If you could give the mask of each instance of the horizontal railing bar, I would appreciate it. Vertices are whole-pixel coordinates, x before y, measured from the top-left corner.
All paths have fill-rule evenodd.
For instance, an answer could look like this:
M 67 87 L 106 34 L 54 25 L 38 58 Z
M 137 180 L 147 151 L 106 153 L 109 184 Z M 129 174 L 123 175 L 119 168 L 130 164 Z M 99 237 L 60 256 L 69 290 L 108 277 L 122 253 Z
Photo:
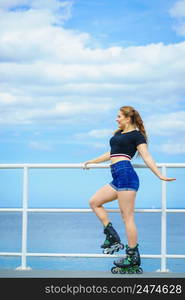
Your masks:
M 27 256 L 45 256 L 52 257 L 50 256 L 65 257 L 84 257 L 104 258 L 119 257 L 123 257 L 126 255 L 124 254 L 103 254 L 79 253 L 45 253 L 27 253 Z M 141 258 L 161 258 L 161 257 L 160 253 L 159 255 L 140 254 Z
M 0 252 L 0 256 L 21 256 L 22 254 L 23 253 L 15 252 Z
M 166 212 L 169 213 L 185 213 L 185 209 L 166 209 Z
M 44 212 L 52 212 L 73 213 L 85 213 L 94 212 L 90 209 L 72 209 L 54 208 L 28 208 L 27 211 L 30 212 Z M 162 209 L 152 209 L 148 208 L 150 209 L 135 209 L 135 212 L 141 213 L 145 213 L 152 212 L 157 213 L 162 211 Z M 0 208 L 0 212 L 21 212 L 24 210 L 21 208 Z M 166 212 L 169 213 L 185 213 L 185 209 L 166 209 Z M 110 212 L 117 213 L 121 211 L 118 209 L 106 209 L 107 212 Z
M 166 254 L 166 257 L 169 258 L 182 258 L 180 259 L 185 258 L 185 256 L 183 253 L 182 255 L 180 254 L 177 255 L 173 254 Z
M 61 257 L 80 257 L 87 258 L 85 257 L 96 258 L 106 258 L 119 257 L 123 257 L 126 255 L 122 254 L 100 254 L 82 253 L 56 253 L 58 254 L 50 253 L 27 253 L 27 256 L 41 256 L 50 257 L 54 256 Z M 143 255 L 145 254 L 141 255 L 140 254 L 141 258 L 161 258 L 161 255 Z
M 78 253 L 26 253 L 26 256 L 37 257 L 81 257 L 102 258 L 100 257 L 104 258 L 109 257 L 109 258 L 114 257 L 123 257 L 126 255 L 120 254 L 104 254 Z M 0 256 L 21 256 L 21 253 L 17 252 L 0 252 Z M 161 258 L 161 255 L 159 254 L 140 254 L 141 258 Z M 169 258 L 177 258 L 181 259 L 185 258 L 185 255 L 181 254 L 176 255 L 174 254 L 166 254 L 166 257 Z
M 34 163 L 27 163 L 23 164 L 0 164 L 0 169 L 17 169 L 26 167 L 31 168 L 37 169 L 48 168 L 83 168 L 83 164 L 81 163 L 54 163 L 56 164 L 48 163 L 44 164 Z M 164 167 L 175 168 L 185 168 L 185 163 L 157 163 L 155 164 L 159 167 L 166 166 Z M 92 164 L 88 165 L 88 168 L 109 168 L 110 166 L 110 164 Z M 137 168 L 149 168 L 144 164 L 134 164 L 133 162 L 133 166 Z
M 0 169 L 20 169 L 24 168 L 24 164 L 0 164 Z
M 0 208 L 0 212 L 21 212 L 24 210 L 21 208 Z
M 90 209 L 28 209 L 28 212 L 58 212 L 71 213 L 69 212 L 76 213 L 85 213 L 94 212 Z M 136 209 L 135 212 L 161 212 L 161 209 Z M 117 213 L 121 211 L 118 209 L 106 209 L 107 212 L 113 212 Z
M 30 208 L 26 210 L 28 211 L 27 212 L 38 213 L 42 212 L 49 213 L 49 212 L 53 213 L 57 212 L 68 213 L 85 213 L 94 212 L 90 209 L 71 209 L 53 208 Z M 24 209 L 18 208 L 0 208 L 0 212 L 22 212 L 23 210 Z M 135 209 L 135 212 L 147 212 L 161 212 L 161 209 Z M 121 211 L 118 209 L 106 209 L 107 212 L 112 212 L 117 213 Z
M 122 254 L 105 254 L 87 253 L 31 253 L 33 252 L 29 253 L 27 251 L 26 256 L 37 257 L 85 257 L 83 258 L 88 257 L 103 258 L 110 257 L 108 258 L 115 257 L 123 257 L 126 255 Z M 6 252 L 0 252 L 0 256 L 20 256 L 21 254 L 22 253 Z M 140 256 L 143 258 L 161 258 L 161 255 L 154 255 L 144 254 Z

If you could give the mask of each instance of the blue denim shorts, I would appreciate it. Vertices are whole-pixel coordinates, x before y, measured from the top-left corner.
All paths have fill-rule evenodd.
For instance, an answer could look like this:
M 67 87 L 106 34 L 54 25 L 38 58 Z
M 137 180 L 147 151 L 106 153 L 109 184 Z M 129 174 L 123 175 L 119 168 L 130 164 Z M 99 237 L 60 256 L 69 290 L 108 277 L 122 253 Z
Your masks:
M 138 191 L 139 187 L 139 178 L 130 161 L 126 160 L 121 160 L 123 161 L 120 161 L 111 165 L 111 172 L 113 180 L 110 184 L 116 191 L 133 190 Z

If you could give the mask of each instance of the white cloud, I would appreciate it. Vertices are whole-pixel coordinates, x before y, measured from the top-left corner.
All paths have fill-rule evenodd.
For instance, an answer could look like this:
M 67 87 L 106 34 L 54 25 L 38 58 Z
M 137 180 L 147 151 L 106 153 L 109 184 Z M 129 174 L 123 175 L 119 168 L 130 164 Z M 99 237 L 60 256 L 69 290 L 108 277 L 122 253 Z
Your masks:
M 184 94 L 185 62 L 184 63 L 185 43 L 166 45 L 162 43 L 123 48 L 123 47 L 98 48 L 93 47 L 93 39 L 90 34 L 64 28 L 61 24 L 71 17 L 72 1 L 46 1 L 42 0 L 22 1 L 0 1 L 0 57 L 1 61 L 0 70 L 1 87 L 0 92 L 0 124 L 25 124 L 57 122 L 64 122 L 78 125 L 81 122 L 95 122 L 99 128 L 98 118 L 102 119 L 124 104 L 130 104 L 142 109 L 143 114 L 157 113 L 147 120 L 149 127 L 154 133 L 168 135 L 169 130 L 178 130 L 178 125 L 183 126 L 184 115 L 178 114 L 179 121 L 175 121 L 175 117 L 166 113 L 170 110 L 178 110 Z M 108 133 L 109 129 L 95 129 L 85 134 L 93 138 L 104 138 Z M 171 121 L 163 121 L 163 116 L 159 115 L 157 111 L 162 111 Z M 23 5 L 29 6 L 24 10 L 20 10 Z M 8 10 L 16 6 L 20 9 Z M 152 122 L 157 122 L 155 129 Z
M 177 33 L 179 35 L 185 36 L 185 0 L 181 0 L 176 2 L 175 3 L 171 9 L 170 8 L 169 12 L 172 18 L 174 18 L 175 22 L 174 29 Z
M 170 10 L 170 12 L 171 16 L 177 18 L 181 18 L 185 17 L 185 1 L 183 0 L 175 2 L 173 6 Z
M 93 138 L 98 139 L 107 138 L 111 136 L 113 132 L 113 128 L 112 130 L 110 129 L 94 129 L 92 130 L 91 130 L 87 132 L 83 133 L 78 133 L 74 135 L 75 139 L 80 140 L 84 140 L 88 139 L 88 140 Z
M 99 112 L 99 111 L 103 112 L 110 109 L 111 108 L 111 104 L 107 103 L 103 104 L 101 103 L 97 103 L 81 102 L 80 104 L 78 103 L 71 103 L 64 102 L 60 103 L 57 103 L 56 108 L 56 112 L 57 112 L 61 115 L 65 115 L 69 114 L 71 115 L 87 113 L 88 114 L 95 114 Z
M 14 7 L 26 5 L 30 4 L 28 3 L 32 1 L 28 0 L 5 0 L 7 1 L 1 0 L 0 3 L 0 8 L 3 9 L 8 9 Z
M 60 55 L 64 48 L 65 52 L 71 46 L 76 47 L 82 41 L 89 36 L 86 34 L 80 34 L 76 35 L 71 31 L 65 31 L 62 27 L 52 25 L 57 22 L 58 18 L 51 10 L 43 8 L 45 9 L 31 9 L 24 11 L 0 11 L 0 46 L 1 60 L 10 62 L 15 61 L 28 61 L 39 60 L 43 61 L 46 59 L 52 59 L 54 56 L 56 61 Z M 67 15 L 61 13 L 60 16 L 64 16 L 64 20 Z
M 161 152 L 166 154 L 175 155 L 185 154 L 185 141 L 184 139 L 182 140 L 177 141 L 176 139 L 175 144 L 173 140 L 169 141 L 165 142 L 167 143 L 163 143 L 159 146 L 161 147 L 157 146 L 155 148 L 156 151 Z
M 105 138 L 110 136 L 111 135 L 113 131 L 109 129 L 96 129 L 92 130 L 89 132 L 88 133 L 89 136 L 91 137 L 100 138 L 104 138 L 105 136 Z
M 31 141 L 28 143 L 28 147 L 35 150 L 46 151 L 51 151 L 53 149 L 51 145 L 46 142 L 35 141 Z
M 15 102 L 17 101 L 15 100 L 17 100 L 15 96 L 9 93 L 3 92 L 5 93 L 1 92 L 3 93 L 0 93 L 0 102 L 1 106 L 3 104 L 7 104 L 5 105 L 11 104 Z
M 166 114 L 159 114 L 151 115 L 146 121 L 146 127 L 150 133 L 155 134 L 161 136 L 173 136 L 171 135 L 179 136 L 179 134 L 185 134 L 185 111 L 176 111 L 178 112 L 174 112 Z
M 57 20 L 64 21 L 68 20 L 71 16 L 71 12 L 73 3 L 72 1 L 49 0 L 8 0 L 4 1 L 0 1 L 0 9 L 9 11 L 11 9 L 12 12 L 32 11 L 32 9 L 35 13 L 42 10 L 42 11 L 46 12 L 47 11 L 50 15 L 51 11 L 54 16 L 55 14 L 55 21 Z

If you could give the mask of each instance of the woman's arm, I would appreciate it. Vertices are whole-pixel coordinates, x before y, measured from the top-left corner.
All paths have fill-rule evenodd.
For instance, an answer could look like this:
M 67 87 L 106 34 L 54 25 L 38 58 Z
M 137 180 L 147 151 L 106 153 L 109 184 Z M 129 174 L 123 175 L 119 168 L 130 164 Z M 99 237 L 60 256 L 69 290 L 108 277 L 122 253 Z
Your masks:
M 176 178 L 168 178 L 162 175 L 157 166 L 156 165 L 156 164 L 152 157 L 148 151 L 147 146 L 146 144 L 141 144 L 137 146 L 137 149 L 143 159 L 146 164 L 156 176 L 160 178 L 161 180 L 170 181 L 176 180 Z
M 84 165 L 86 168 L 87 164 L 99 163 L 110 160 L 110 152 L 107 152 L 98 157 L 94 159 L 84 162 Z

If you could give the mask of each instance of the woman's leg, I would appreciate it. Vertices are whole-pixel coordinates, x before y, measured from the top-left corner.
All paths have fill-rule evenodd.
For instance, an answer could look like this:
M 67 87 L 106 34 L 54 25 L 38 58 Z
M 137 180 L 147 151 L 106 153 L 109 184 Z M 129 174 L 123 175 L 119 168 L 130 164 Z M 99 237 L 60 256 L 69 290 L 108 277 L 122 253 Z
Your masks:
M 112 188 L 109 184 L 108 184 L 98 190 L 92 197 L 89 202 L 90 205 L 93 210 L 104 226 L 107 226 L 110 221 L 109 222 L 108 216 L 106 211 L 102 205 L 106 203 L 110 202 L 116 199 L 117 199 L 117 191 Z
M 127 235 L 128 245 L 130 248 L 134 248 L 137 244 L 137 231 L 134 219 L 134 212 L 135 202 L 136 192 L 134 191 L 118 191 L 118 201 L 122 217 L 125 224 L 126 233 Z

